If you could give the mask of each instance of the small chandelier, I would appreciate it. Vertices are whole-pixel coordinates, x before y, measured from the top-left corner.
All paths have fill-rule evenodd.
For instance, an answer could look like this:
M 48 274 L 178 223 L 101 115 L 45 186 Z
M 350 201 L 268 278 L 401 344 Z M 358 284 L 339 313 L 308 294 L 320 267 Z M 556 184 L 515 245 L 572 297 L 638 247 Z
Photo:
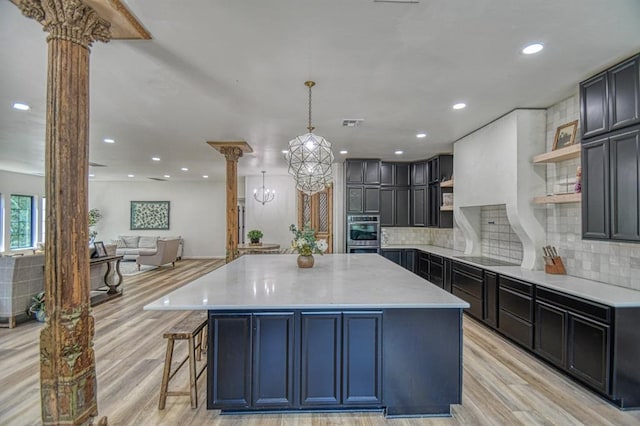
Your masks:
M 274 200 L 275 194 L 275 190 L 270 190 L 265 187 L 265 175 L 266 171 L 262 171 L 262 187 L 258 188 L 259 189 L 254 189 L 253 194 L 255 200 L 259 202 L 263 205 Z
M 311 123 L 311 89 L 316 83 L 312 81 L 307 81 L 303 84 L 308 87 L 309 93 L 308 133 L 297 137 L 289 142 L 289 149 L 285 157 L 288 162 L 288 171 L 295 179 L 297 189 L 309 195 L 316 193 L 321 191 L 331 184 L 332 178 L 332 172 L 331 167 L 334 157 L 331 148 L 331 143 L 322 137 L 311 132 L 315 129 Z

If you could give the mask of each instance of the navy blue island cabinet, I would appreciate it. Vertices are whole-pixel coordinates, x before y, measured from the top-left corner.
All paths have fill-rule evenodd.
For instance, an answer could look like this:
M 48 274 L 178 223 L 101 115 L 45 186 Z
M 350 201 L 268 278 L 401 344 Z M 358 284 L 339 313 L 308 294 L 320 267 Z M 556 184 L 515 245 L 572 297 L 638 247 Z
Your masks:
M 209 311 L 209 331 L 207 408 L 225 412 L 381 409 L 389 416 L 450 415 L 450 404 L 461 404 L 462 345 L 461 334 L 462 309 L 456 308 L 406 308 L 390 309 L 344 310 L 313 309 L 236 311 Z

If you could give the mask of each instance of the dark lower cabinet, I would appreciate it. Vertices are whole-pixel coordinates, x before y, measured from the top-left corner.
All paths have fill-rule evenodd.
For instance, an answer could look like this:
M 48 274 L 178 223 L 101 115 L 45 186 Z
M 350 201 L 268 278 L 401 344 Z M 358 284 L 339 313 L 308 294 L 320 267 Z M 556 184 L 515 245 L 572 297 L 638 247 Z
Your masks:
M 303 313 L 301 315 L 301 392 L 301 406 L 309 407 L 327 405 L 335 405 L 341 403 L 341 388 L 340 383 L 341 373 L 340 369 L 341 364 L 342 340 L 341 313 Z
M 342 383 L 343 397 L 342 404 L 347 405 L 378 405 L 382 403 L 382 366 L 381 362 L 382 346 L 381 334 L 382 316 L 381 312 L 360 312 L 358 313 L 344 313 L 342 317 L 343 355 L 343 372 Z
M 447 291 L 448 292 L 452 292 L 452 261 L 448 258 L 444 258 L 443 269 L 443 289 Z
M 334 408 L 358 406 L 380 407 L 382 403 L 382 317 L 382 311 L 316 312 L 297 312 L 219 313 L 210 314 L 209 323 L 210 328 L 207 408 L 212 409 L 235 410 L 272 410 Z
M 603 394 L 610 394 L 611 353 L 612 349 L 610 323 L 611 311 L 609 307 L 550 290 L 536 288 L 536 341 L 535 352 L 539 355 Z
M 495 329 L 498 325 L 498 278 L 496 273 L 484 270 L 485 301 L 484 307 L 485 309 L 483 318 L 485 323 Z
M 380 254 L 384 257 L 390 260 L 408 270 L 415 273 L 418 273 L 418 266 L 417 251 L 412 249 L 381 249 Z
M 210 355 L 212 362 L 207 370 L 207 374 L 210 378 L 208 392 L 210 404 L 209 408 L 226 408 L 239 409 L 251 407 L 251 338 L 252 334 L 251 327 L 252 314 L 221 314 L 211 319 L 209 324 L 210 336 L 213 340 L 212 351 Z
M 294 362 L 294 313 L 264 313 L 253 315 L 253 349 L 252 396 L 253 406 L 268 408 L 285 408 L 293 406 Z
M 444 257 L 433 254 L 429 254 L 429 281 L 440 288 L 444 288 Z
M 513 340 L 529 349 L 533 349 L 534 339 L 534 324 L 533 285 L 522 281 L 503 276 L 500 276 L 498 280 L 498 298 L 499 302 L 498 319 L 498 330 L 509 337 Z
M 482 321 L 484 309 L 484 283 L 483 270 L 466 264 L 454 261 L 452 264 L 452 293 L 455 295 L 468 302 L 471 306 L 465 310 L 468 313 L 477 319 Z
M 566 363 L 566 311 L 543 302 L 536 301 L 536 328 L 535 349 L 536 353 L 548 361 L 560 367 L 564 367 Z

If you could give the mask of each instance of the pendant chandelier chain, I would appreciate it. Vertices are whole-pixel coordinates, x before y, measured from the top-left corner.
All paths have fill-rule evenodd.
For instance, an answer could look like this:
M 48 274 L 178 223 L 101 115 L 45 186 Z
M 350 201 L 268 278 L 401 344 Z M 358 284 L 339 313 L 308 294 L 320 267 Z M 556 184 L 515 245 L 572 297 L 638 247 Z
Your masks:
M 315 82 L 311 81 L 306 81 L 305 84 L 308 88 L 309 92 L 308 109 L 308 125 L 307 129 L 311 134 L 315 128 L 312 124 L 312 88 L 315 84 Z

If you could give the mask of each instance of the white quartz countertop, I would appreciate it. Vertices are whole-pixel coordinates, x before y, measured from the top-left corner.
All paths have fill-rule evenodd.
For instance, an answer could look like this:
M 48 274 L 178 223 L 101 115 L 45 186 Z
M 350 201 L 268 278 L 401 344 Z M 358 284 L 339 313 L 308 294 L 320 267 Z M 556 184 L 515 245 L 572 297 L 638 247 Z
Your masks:
M 243 256 L 224 266 L 179 288 L 144 307 L 145 310 L 222 310 L 349 309 L 420 308 L 468 308 L 469 304 L 381 256 L 369 254 L 346 254 L 316 255 L 314 268 L 298 269 L 296 262 L 297 255 L 278 255 L 257 254 Z
M 640 291 L 630 289 L 596 281 L 565 275 L 548 274 L 541 270 L 535 271 L 524 269 L 518 266 L 484 266 L 467 260 L 455 258 L 464 254 L 462 252 L 429 245 L 385 245 L 382 249 L 415 249 L 440 255 L 487 270 L 503 275 L 518 279 L 593 301 L 615 307 L 640 307 Z

